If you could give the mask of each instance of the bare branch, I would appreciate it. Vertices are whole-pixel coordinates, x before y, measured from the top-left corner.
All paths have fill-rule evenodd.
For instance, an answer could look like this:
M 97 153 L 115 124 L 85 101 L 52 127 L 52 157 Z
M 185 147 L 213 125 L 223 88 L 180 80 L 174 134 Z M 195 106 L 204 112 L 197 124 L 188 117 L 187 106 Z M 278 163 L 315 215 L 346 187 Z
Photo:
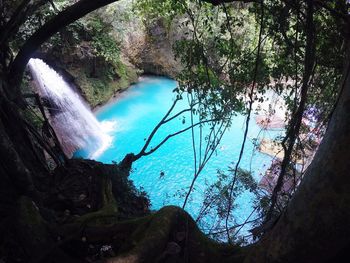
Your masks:
M 191 105 L 191 108 L 186 109 L 179 112 L 173 116 L 163 122 L 163 124 L 164 124 L 172 120 L 186 112 L 191 111 L 193 107 L 197 105 L 199 103 L 193 103 L 195 104 Z
M 138 159 L 140 159 L 139 158 L 145 154 L 145 152 L 153 138 L 156 133 L 161 126 L 167 122 L 166 118 L 168 117 L 176 105 L 177 103 L 180 99 L 178 96 L 174 101 L 172 105 L 168 111 L 161 120 L 155 127 L 152 131 L 148 138 L 147 139 L 143 147 L 139 153 L 134 157 Z M 140 157 L 138 157 L 139 155 Z
M 188 127 L 177 132 L 166 136 L 157 146 L 153 148 L 149 151 L 148 152 L 144 152 L 141 156 L 138 157 L 139 154 L 134 157 L 138 159 L 142 156 L 146 156 L 154 152 L 162 146 L 166 141 L 175 136 L 185 132 L 199 125 L 201 125 L 205 123 L 214 122 L 219 120 L 217 119 L 211 119 L 209 120 L 201 121 L 194 124 Z
M 225 221 L 225 225 L 227 232 L 227 237 L 229 242 L 231 243 L 231 239 L 228 224 L 230 212 L 232 208 L 232 197 L 234 188 L 237 178 L 237 174 L 238 170 L 243 154 L 245 147 L 245 145 L 249 128 L 249 124 L 252 110 L 252 106 L 254 101 L 253 97 L 256 84 L 257 84 L 257 77 L 259 68 L 261 49 L 262 43 L 262 39 L 264 20 L 264 5 L 262 1 L 260 7 L 261 8 L 260 21 L 260 29 L 259 33 L 257 53 L 256 57 L 254 70 L 253 75 L 253 81 L 251 89 L 249 95 L 249 103 L 248 114 L 245 125 L 245 129 L 244 136 L 240 151 L 239 157 L 235 167 L 233 178 L 230 188 L 229 193 L 228 209 Z

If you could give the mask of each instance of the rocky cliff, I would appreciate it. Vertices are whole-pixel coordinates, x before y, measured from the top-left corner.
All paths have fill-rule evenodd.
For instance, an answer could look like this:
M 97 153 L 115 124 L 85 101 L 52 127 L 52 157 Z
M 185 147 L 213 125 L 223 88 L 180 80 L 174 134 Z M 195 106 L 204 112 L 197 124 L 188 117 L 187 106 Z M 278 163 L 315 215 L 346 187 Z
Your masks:
M 173 47 L 176 41 L 183 37 L 183 33 L 179 28 L 178 19 L 168 25 L 161 19 L 147 23 L 137 16 L 132 9 L 132 3 L 121 1 L 111 6 L 98 10 L 86 17 L 77 24 L 63 31 L 57 36 L 58 40 L 53 39 L 34 56 L 43 59 L 57 71 L 69 82 L 77 88 L 92 108 L 105 103 L 137 81 L 140 74 L 151 74 L 167 76 L 175 78 L 182 68 L 180 63 L 175 58 Z
M 168 28 L 162 19 L 160 19 L 146 25 L 142 24 L 141 21 L 134 22 L 133 20 L 134 26 L 131 27 L 136 30 L 132 32 L 127 32 L 122 42 L 122 50 L 123 54 L 128 60 L 145 74 L 150 74 L 163 75 L 175 78 L 182 68 L 180 62 L 176 60 L 173 50 L 173 46 L 177 40 L 181 38 L 181 34 L 176 29 L 177 25 L 176 21 Z

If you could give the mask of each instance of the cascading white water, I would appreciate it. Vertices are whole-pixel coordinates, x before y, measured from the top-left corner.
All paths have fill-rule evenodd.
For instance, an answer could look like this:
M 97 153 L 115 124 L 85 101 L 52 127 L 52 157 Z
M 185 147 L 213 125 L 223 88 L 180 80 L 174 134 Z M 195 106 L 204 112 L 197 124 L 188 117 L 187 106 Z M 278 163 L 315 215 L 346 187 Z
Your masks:
M 105 130 L 103 126 L 95 117 L 82 99 L 57 72 L 52 69 L 40 59 L 30 59 L 28 64 L 37 87 L 38 92 L 50 114 L 50 122 L 55 131 L 63 149 L 67 156 L 71 157 L 76 150 L 81 149 L 86 149 L 90 153 L 89 158 L 95 158 L 103 152 L 110 144 L 112 140 Z

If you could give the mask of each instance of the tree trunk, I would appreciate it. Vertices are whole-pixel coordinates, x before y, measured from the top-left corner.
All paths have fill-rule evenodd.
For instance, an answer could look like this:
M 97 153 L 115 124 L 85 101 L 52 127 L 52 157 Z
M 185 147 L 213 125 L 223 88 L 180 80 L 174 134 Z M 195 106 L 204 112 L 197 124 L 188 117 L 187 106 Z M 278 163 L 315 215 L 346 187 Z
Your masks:
M 350 196 L 349 192 L 350 186 L 350 80 L 349 72 L 350 60 L 350 46 L 348 41 L 348 47 L 340 97 L 330 122 L 325 136 L 316 154 L 312 163 L 308 169 L 300 186 L 284 212 L 278 220 L 273 228 L 252 250 L 245 262 L 329 262 L 334 262 L 333 258 L 349 245 L 350 241 Z

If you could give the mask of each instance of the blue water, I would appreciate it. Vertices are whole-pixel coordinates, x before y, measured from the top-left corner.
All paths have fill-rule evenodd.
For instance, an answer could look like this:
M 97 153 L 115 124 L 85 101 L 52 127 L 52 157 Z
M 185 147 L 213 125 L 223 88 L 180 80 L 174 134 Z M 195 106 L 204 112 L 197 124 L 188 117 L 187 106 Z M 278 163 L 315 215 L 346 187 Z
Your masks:
M 113 143 L 97 160 L 105 163 L 120 162 L 127 153 L 138 153 L 144 144 L 146 139 L 152 130 L 168 110 L 174 99 L 175 95 L 172 91 L 177 85 L 176 81 L 161 77 L 146 77 L 123 93 L 121 98 L 116 101 L 105 106 L 95 113 L 99 121 L 114 123 L 114 127 L 110 133 L 113 138 Z M 142 187 L 148 194 L 151 201 L 152 209 L 158 209 L 168 204 L 182 206 L 185 197 L 176 194 L 189 188 L 192 180 L 194 171 L 191 132 L 189 131 L 172 138 L 153 154 L 141 158 L 133 164 L 133 171 L 130 177 L 137 187 Z M 212 183 L 216 181 L 218 168 L 226 172 L 228 166 L 237 161 L 243 137 L 245 120 L 245 116 L 239 115 L 234 118 L 232 125 L 223 137 L 218 149 L 198 178 L 186 209 L 195 219 L 203 202 L 203 193 L 207 183 Z M 262 175 L 268 167 L 272 160 L 270 156 L 260 153 L 254 149 L 253 139 L 259 135 L 265 137 L 274 137 L 279 133 L 275 131 L 264 132 L 256 125 L 253 117 L 249 129 L 248 137 L 243 158 L 240 167 L 252 172 L 255 179 L 259 181 Z M 183 124 L 183 118 L 178 118 L 165 125 L 159 130 L 150 146 L 155 145 L 167 135 L 187 127 L 190 121 L 187 115 Z M 253 195 L 249 192 L 244 192 L 235 203 L 239 205 L 235 210 L 236 223 L 242 223 L 252 211 L 251 200 Z M 175 113 L 187 106 L 185 99 L 174 109 Z M 207 216 L 207 220 L 214 220 L 215 214 Z M 85 156 L 82 150 L 79 154 Z M 164 171 L 164 177 L 159 175 Z

